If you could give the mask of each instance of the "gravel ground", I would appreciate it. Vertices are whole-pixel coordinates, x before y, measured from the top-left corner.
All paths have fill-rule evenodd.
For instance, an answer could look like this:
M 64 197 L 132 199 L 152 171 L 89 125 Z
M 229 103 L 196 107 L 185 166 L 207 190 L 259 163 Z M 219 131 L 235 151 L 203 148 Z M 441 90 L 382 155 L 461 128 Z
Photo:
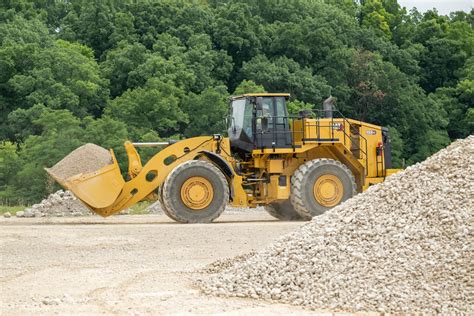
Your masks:
M 209 314 L 213 313 L 234 315 L 243 314 L 304 314 L 309 312 L 292 306 L 262 302 L 245 299 L 228 299 L 205 296 L 192 286 L 192 279 L 197 276 L 193 271 L 204 269 L 208 264 L 216 260 L 244 254 L 263 247 L 276 237 L 294 230 L 302 222 L 283 222 L 275 220 L 263 211 L 234 214 L 223 214 L 216 223 L 187 225 L 175 223 L 163 215 L 123 216 L 104 218 L 98 216 L 51 218 L 0 218 L 0 258 L 1 262 L 0 283 L 0 308 L 2 315 L 73 314 L 93 315 L 102 314 L 130 315 L 143 314 Z
M 69 191 L 58 190 L 58 191 L 51 194 L 38 203 L 26 208 L 22 211 L 16 212 L 16 217 L 24 218 L 37 217 L 60 217 L 83 216 L 96 215 L 91 211 L 78 199 Z M 260 212 L 264 211 L 264 207 L 250 208 L 239 208 L 228 206 L 225 211 L 226 214 L 235 214 L 251 212 Z M 160 202 L 158 201 L 149 206 L 145 211 L 150 214 L 163 214 Z M 131 212 L 130 208 L 122 211 L 115 215 L 127 215 Z M 4 218 L 11 218 L 11 213 L 5 213 Z

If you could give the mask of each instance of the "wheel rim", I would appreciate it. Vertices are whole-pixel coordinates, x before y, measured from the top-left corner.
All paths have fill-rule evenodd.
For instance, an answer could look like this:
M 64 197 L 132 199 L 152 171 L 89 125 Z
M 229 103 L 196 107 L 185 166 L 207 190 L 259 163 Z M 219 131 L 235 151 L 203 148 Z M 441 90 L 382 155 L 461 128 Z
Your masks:
M 344 191 L 342 182 L 340 180 L 337 176 L 328 174 L 320 176 L 315 183 L 313 189 L 314 197 L 319 204 L 326 207 L 332 207 L 340 203 L 342 199 Z
M 207 207 L 212 202 L 213 198 L 213 188 L 210 182 L 206 179 L 202 177 L 191 177 L 184 182 L 181 188 L 181 199 L 185 206 L 193 210 L 201 210 Z

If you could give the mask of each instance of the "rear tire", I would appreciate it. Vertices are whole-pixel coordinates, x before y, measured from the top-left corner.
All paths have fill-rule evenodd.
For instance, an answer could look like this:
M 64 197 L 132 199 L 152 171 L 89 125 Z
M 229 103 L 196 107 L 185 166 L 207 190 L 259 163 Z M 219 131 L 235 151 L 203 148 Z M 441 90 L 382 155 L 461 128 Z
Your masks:
M 305 219 L 296 211 L 290 201 L 291 200 L 285 200 L 281 202 L 274 202 L 264 206 L 265 211 L 274 217 L 280 220 L 294 221 L 309 220 L 310 217 Z
M 302 164 L 295 172 L 291 179 L 291 195 L 290 200 L 296 212 L 304 218 L 309 218 L 322 214 L 326 211 L 336 206 L 355 195 L 357 193 L 355 179 L 349 168 L 340 162 L 332 159 L 315 159 Z
M 229 190 L 227 180 L 221 171 L 211 163 L 203 160 L 191 160 L 176 167 L 168 176 L 163 185 L 161 197 L 164 212 L 171 218 L 179 222 L 186 223 L 209 223 L 216 219 L 224 210 L 229 200 Z

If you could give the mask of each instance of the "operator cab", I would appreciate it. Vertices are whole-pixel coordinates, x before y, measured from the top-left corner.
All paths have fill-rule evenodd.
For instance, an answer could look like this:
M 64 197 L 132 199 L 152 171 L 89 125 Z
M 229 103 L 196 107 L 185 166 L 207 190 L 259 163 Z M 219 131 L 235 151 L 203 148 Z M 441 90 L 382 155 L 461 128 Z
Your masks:
M 229 118 L 228 133 L 232 149 L 239 151 L 250 152 L 255 149 L 270 148 L 285 148 L 292 147 L 292 139 L 286 103 L 289 98 L 290 94 L 274 93 L 263 93 L 259 94 L 245 94 L 231 98 L 231 112 Z

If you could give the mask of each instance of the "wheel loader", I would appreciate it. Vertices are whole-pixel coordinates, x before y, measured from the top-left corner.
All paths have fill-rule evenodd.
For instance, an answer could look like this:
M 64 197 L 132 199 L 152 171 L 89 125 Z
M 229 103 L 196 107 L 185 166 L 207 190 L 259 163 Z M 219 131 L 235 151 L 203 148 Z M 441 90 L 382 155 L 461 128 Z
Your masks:
M 270 215 L 282 220 L 308 220 L 343 202 L 372 185 L 384 181 L 385 177 L 397 171 L 391 168 L 390 142 L 387 128 L 346 118 L 334 108 L 332 98 L 327 99 L 320 110 L 305 110 L 294 116 L 289 116 L 286 105 L 291 95 L 283 93 L 259 93 L 235 96 L 230 99 L 230 113 L 228 117 L 228 138 L 218 134 L 196 137 L 168 143 L 133 143 L 128 141 L 124 144 L 128 157 L 128 181 L 124 179 L 112 149 L 112 163 L 92 173 L 80 174 L 64 179 L 59 179 L 50 173 L 62 186 L 70 191 L 95 213 L 105 217 L 127 208 L 144 199 L 160 200 L 164 213 L 174 220 L 183 223 L 201 223 L 212 222 L 223 212 L 227 204 L 237 207 L 252 207 L 263 206 Z M 165 146 L 143 165 L 136 148 L 145 146 Z

